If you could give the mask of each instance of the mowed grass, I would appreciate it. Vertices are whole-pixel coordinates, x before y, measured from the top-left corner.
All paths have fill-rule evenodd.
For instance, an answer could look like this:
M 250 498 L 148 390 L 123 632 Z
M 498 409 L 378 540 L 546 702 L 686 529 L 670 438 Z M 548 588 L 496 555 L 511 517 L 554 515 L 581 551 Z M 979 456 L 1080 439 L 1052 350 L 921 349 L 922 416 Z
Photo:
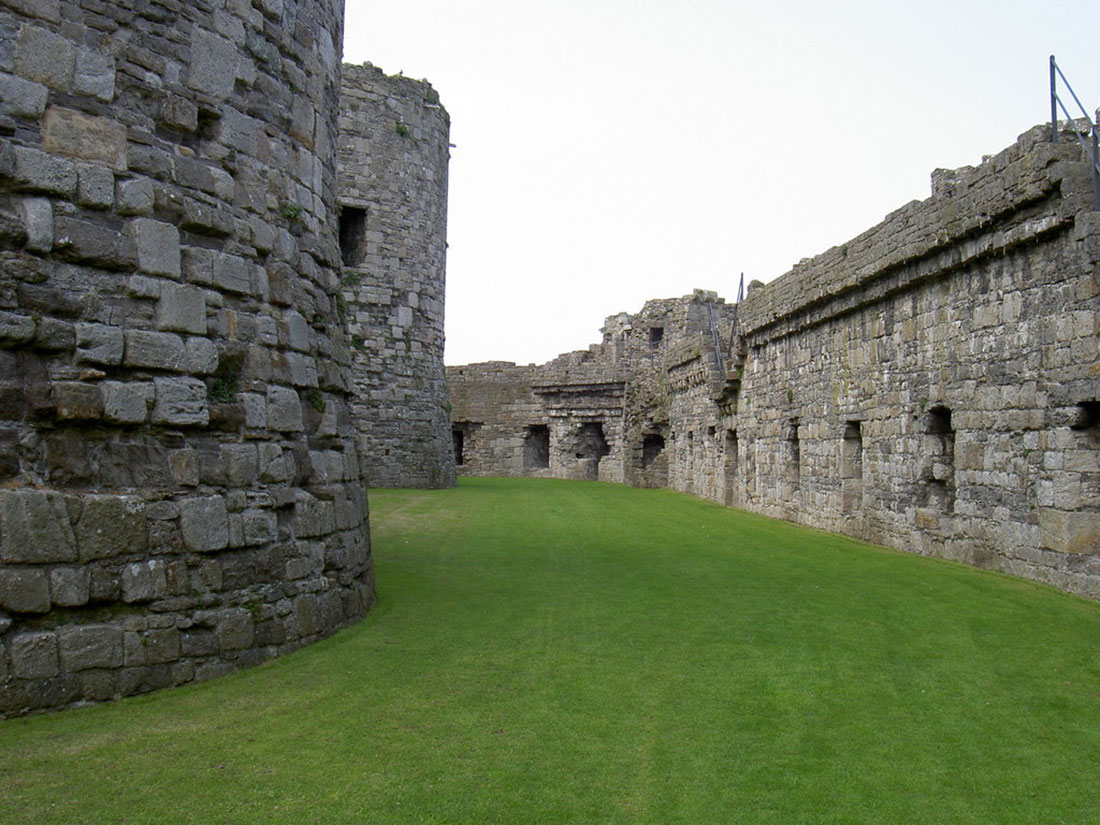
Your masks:
M 469 479 L 449 491 L 371 491 L 371 512 L 380 601 L 365 621 L 319 644 L 252 670 L 208 683 L 97 707 L 0 723 L 0 823 L 912 823 L 1100 823 L 1100 606 L 1037 585 L 952 564 L 893 552 L 731 510 L 671 492 L 556 481 Z

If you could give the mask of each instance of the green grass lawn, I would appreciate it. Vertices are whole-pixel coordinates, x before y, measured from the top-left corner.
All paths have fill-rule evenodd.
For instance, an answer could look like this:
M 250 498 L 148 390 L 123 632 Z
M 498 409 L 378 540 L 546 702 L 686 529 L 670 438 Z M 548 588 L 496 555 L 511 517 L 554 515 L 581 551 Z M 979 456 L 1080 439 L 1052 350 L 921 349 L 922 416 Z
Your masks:
M 1100 823 L 1100 606 L 1037 585 L 957 565 L 893 552 L 731 510 L 671 492 L 581 482 L 469 479 L 450 491 L 371 491 L 371 512 L 380 601 L 364 622 L 291 656 L 212 682 L 92 708 L 0 722 L 0 823 L 17 823 L 600 823 L 1042 823 Z

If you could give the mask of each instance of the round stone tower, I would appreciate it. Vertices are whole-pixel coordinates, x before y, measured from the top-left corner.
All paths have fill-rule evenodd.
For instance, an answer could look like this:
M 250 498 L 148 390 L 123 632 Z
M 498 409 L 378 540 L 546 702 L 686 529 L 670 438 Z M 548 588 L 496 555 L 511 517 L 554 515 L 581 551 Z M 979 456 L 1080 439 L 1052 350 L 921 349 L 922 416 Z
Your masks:
M 247 2 L 16 0 L 0 5 L 0 715 L 109 698 L 202 679 L 291 650 L 363 615 L 373 597 L 361 464 L 349 412 L 350 354 L 341 326 L 340 261 L 335 205 L 335 159 L 343 0 L 255 0 Z
M 354 418 L 359 430 L 368 483 L 382 487 L 450 487 L 455 483 L 455 464 L 443 357 L 449 118 L 429 83 L 385 74 L 369 64 L 362 66 L 345 66 L 340 127 L 339 175 L 340 237 L 344 268 L 343 294 L 354 361 Z

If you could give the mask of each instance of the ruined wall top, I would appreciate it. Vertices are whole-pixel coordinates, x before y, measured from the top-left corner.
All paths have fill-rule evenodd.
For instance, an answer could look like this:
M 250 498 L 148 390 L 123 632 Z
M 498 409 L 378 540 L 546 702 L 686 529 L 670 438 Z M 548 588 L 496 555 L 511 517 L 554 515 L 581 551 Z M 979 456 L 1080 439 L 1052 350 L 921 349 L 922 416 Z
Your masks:
M 953 262 L 937 261 L 928 271 L 942 271 L 945 264 L 957 266 L 988 250 L 969 247 L 958 240 L 996 229 L 995 239 L 1008 247 L 1026 236 L 1053 231 L 1087 209 L 1092 196 L 1088 170 L 1076 141 L 1049 143 L 1049 126 L 1037 126 L 1022 134 L 1012 146 L 972 167 L 932 172 L 933 195 L 924 201 L 913 201 L 891 213 L 879 224 L 844 243 L 794 266 L 792 270 L 766 285 L 754 284 L 739 309 L 739 327 L 743 334 L 767 335 L 779 319 L 789 319 L 791 323 L 813 323 L 815 308 L 841 300 L 857 307 L 895 287 L 887 283 L 891 275 L 911 263 L 945 254 L 955 257 Z M 1045 198 L 1060 190 L 1063 201 L 1055 218 L 1030 226 L 1022 206 Z

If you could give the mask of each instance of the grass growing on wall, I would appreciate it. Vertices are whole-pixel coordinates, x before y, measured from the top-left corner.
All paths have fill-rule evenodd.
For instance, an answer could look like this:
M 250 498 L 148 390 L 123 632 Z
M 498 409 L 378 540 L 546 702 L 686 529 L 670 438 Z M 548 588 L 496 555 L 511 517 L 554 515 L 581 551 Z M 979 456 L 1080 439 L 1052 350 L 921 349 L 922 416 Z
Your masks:
M 1100 821 L 1100 605 L 962 566 L 896 553 L 734 511 L 666 491 L 561 481 L 466 479 L 450 491 L 373 491 L 371 501 L 380 602 L 365 622 L 289 657 L 209 683 L 98 707 L 0 723 L 1 823 L 858 823 L 1091 823 Z

